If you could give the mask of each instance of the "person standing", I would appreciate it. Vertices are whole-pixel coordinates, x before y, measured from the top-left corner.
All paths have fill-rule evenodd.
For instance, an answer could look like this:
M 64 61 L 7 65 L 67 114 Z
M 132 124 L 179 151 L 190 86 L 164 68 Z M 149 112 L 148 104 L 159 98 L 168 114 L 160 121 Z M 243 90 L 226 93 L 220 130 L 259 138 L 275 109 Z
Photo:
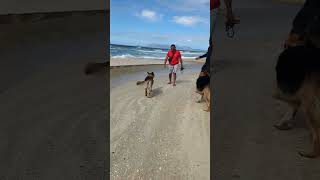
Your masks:
M 213 33 L 216 25 L 217 19 L 218 11 L 221 5 L 220 0 L 210 0 L 210 32 L 209 45 L 206 55 L 201 57 L 206 57 L 206 60 L 204 64 L 201 69 L 199 76 L 205 76 L 209 75 L 210 76 L 211 59 L 212 53 L 213 41 L 212 43 Z M 226 8 L 226 23 L 230 25 L 232 25 L 240 23 L 240 20 L 236 18 L 235 17 L 233 13 L 232 6 L 232 0 L 224 0 L 224 1 Z
M 164 62 L 165 68 L 166 66 L 167 61 L 169 61 L 169 69 L 170 71 L 169 76 L 169 80 L 168 84 L 174 83 L 173 84 L 173 86 L 176 86 L 176 82 L 177 74 L 179 63 L 181 64 L 181 70 L 183 70 L 183 64 L 180 51 L 176 50 L 176 47 L 173 43 L 170 47 L 170 49 L 167 54 Z

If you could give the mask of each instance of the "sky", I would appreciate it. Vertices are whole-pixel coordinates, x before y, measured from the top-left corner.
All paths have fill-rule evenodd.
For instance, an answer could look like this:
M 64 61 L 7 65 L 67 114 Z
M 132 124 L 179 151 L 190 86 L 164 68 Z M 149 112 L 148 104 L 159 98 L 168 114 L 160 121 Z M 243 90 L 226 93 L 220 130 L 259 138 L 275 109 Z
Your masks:
M 174 44 L 203 50 L 207 49 L 208 45 L 210 23 L 209 8 L 209 0 L 110 0 L 110 40 L 112 44 L 134 45 L 163 44 Z

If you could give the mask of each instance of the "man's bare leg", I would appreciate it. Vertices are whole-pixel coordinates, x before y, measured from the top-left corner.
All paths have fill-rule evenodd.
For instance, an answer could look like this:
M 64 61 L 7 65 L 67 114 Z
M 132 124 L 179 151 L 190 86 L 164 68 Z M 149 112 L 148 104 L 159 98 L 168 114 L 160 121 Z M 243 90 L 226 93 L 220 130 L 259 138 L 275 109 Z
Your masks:
M 173 73 L 173 86 L 176 86 L 176 73 Z
M 172 74 L 173 73 L 169 73 L 169 83 L 167 84 L 171 84 Z

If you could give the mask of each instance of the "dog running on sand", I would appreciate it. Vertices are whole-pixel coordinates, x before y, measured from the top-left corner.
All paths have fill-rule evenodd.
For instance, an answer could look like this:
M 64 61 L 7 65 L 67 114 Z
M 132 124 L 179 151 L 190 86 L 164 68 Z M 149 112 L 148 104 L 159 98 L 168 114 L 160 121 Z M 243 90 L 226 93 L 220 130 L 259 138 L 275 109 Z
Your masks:
M 154 81 L 154 76 L 155 78 L 154 72 L 147 72 L 147 75 L 144 81 L 137 81 L 136 85 L 137 84 L 138 85 L 145 84 L 146 82 L 145 92 L 145 96 L 149 98 L 151 98 L 152 89 Z

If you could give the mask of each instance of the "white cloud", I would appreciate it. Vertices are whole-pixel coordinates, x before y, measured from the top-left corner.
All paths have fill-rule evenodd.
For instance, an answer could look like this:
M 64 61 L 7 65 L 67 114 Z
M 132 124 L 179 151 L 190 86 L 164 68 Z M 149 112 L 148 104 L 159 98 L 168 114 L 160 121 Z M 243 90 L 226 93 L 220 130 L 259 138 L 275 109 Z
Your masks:
M 159 14 L 158 14 L 154 11 L 146 9 L 143 10 L 139 13 L 136 15 L 138 16 L 145 19 L 152 21 L 156 21 L 162 18 L 163 15 Z
M 137 32 L 125 31 L 123 32 L 111 32 L 111 38 L 121 38 L 125 37 L 142 40 L 142 39 L 147 40 L 157 41 L 160 40 L 170 40 L 170 41 L 174 39 L 175 40 L 186 42 L 205 42 L 206 45 L 209 39 L 209 34 L 200 34 L 196 35 L 176 33 L 162 33 L 154 34 L 154 32 Z
M 110 37 L 110 41 L 115 44 L 123 44 L 142 45 L 155 44 L 153 43 L 160 44 L 166 44 L 171 45 L 169 44 L 184 45 L 189 46 L 195 48 L 199 48 L 205 50 L 208 48 L 209 38 L 209 34 L 201 34 L 203 33 L 195 34 L 173 33 L 162 33 L 146 32 L 124 31 L 122 32 L 111 32 Z
M 174 16 L 173 18 L 173 22 L 175 22 L 175 23 L 187 26 L 192 26 L 198 23 L 206 23 L 206 19 L 205 21 L 203 18 L 196 16 Z
M 209 4 L 210 4 L 209 0 L 172 0 L 157 0 L 157 2 L 171 9 L 183 11 L 208 11 L 209 14 Z

